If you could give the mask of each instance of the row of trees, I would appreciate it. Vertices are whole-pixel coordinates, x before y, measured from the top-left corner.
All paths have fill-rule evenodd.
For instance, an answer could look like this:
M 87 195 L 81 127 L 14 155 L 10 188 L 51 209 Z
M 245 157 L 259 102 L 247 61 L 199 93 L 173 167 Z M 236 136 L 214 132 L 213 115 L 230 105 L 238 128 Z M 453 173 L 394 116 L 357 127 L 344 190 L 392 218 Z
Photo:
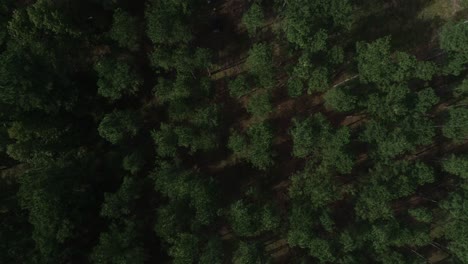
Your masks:
M 363 125 L 353 131 L 345 127 L 333 128 L 321 114 L 294 120 L 290 132 L 293 142 L 293 156 L 305 159 L 305 168 L 291 175 L 288 241 L 290 245 L 306 250 L 306 254 L 320 263 L 359 263 L 368 262 L 391 263 L 419 263 L 429 257 L 423 253 L 429 246 L 451 251 L 451 259 L 463 263 L 466 258 L 466 241 L 452 231 L 455 226 L 464 231 L 465 226 L 455 208 L 463 203 L 464 182 L 457 177 L 464 168 L 464 157 L 454 155 L 442 159 L 442 166 L 438 163 L 404 160 L 412 153 L 417 153 L 426 146 L 448 142 L 461 145 L 467 138 L 463 90 L 466 81 L 459 83 L 460 77 L 466 75 L 466 52 L 461 42 L 465 39 L 468 28 L 465 23 L 450 23 L 443 27 L 440 34 L 440 47 L 447 56 L 438 63 L 419 60 L 408 53 L 392 51 L 390 37 L 381 38 L 369 43 L 357 42 L 354 61 L 346 61 L 346 65 L 355 63 L 357 71 L 344 85 L 332 86 L 326 77 L 330 71 L 322 65 L 342 64 L 344 55 L 334 56 L 331 48 L 325 49 L 326 32 L 317 24 L 329 17 L 342 37 L 347 35 L 346 30 L 353 26 L 345 23 L 350 6 L 346 1 L 310 2 L 290 1 L 285 7 L 285 34 L 291 44 L 300 49 L 298 62 L 291 74 L 288 85 L 290 96 L 302 95 L 304 81 L 308 81 L 308 92 L 324 92 L 325 107 L 347 114 L 358 112 L 364 119 Z M 430 87 L 442 79 L 456 79 L 450 106 L 444 111 L 436 110 L 435 106 L 441 102 L 437 88 Z M 456 182 L 447 199 L 443 199 L 442 191 L 433 198 L 426 190 L 431 186 L 437 186 L 444 183 L 449 175 Z M 356 164 L 357 155 L 362 153 L 361 149 L 366 149 L 368 162 Z M 434 236 L 433 225 L 442 225 L 438 235 Z M 456 214 L 441 218 L 432 216 L 438 214 L 447 215 L 447 211 Z M 334 8 L 337 4 L 342 5 L 339 16 Z M 411 204 L 411 199 L 419 199 L 425 202 Z M 308 20 L 308 28 L 298 26 Z M 449 240 L 448 245 L 440 244 L 443 239 Z M 349 145 L 358 146 L 349 152 Z M 339 38 L 335 34 L 330 42 Z M 309 25 L 317 25 L 313 30 Z
M 265 242 L 286 239 L 291 253 L 286 256 L 289 263 L 424 263 L 434 251 L 444 252 L 454 262 L 464 263 L 468 256 L 468 216 L 465 209 L 468 196 L 468 156 L 462 151 L 468 132 L 466 67 L 468 62 L 468 23 L 451 22 L 441 28 L 439 38 L 443 55 L 434 60 L 422 60 L 406 52 L 395 51 L 391 37 L 381 37 L 365 42 L 355 35 L 356 10 L 367 1 L 332 0 L 308 1 L 247 1 L 241 22 L 251 41 L 242 73 L 228 81 L 230 98 L 224 97 L 208 76 L 216 53 L 198 45 L 200 38 L 210 38 L 203 20 L 214 6 L 202 0 L 151 0 L 138 2 L 101 0 L 69 1 L 5 1 L 0 4 L 0 171 L 0 237 L 4 242 L 0 248 L 0 263 L 153 263 L 270 263 L 277 260 L 268 251 Z M 294 108 L 296 116 L 274 121 L 280 86 L 279 73 L 284 70 L 289 74 L 284 91 L 301 104 L 312 94 L 322 96 L 325 108 L 320 114 Z M 361 122 L 352 127 L 340 126 L 343 117 L 354 114 L 362 116 Z M 351 77 L 341 85 L 333 85 L 340 71 Z M 275 188 L 278 180 L 288 186 L 286 198 Z M 227 105 L 241 106 L 240 116 Z

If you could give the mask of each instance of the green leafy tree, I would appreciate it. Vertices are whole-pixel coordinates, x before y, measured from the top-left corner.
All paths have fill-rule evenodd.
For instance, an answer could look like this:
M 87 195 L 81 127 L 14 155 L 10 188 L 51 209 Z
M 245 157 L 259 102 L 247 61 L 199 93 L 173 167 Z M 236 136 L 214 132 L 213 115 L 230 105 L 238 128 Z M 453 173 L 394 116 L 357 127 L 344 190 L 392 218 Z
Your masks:
M 269 114 L 273 109 L 270 98 L 270 96 L 268 93 L 264 92 L 265 93 L 259 93 L 252 96 L 249 100 L 247 107 L 247 111 L 253 115 L 255 117 L 263 117 Z
M 263 25 L 264 21 L 264 16 L 263 11 L 261 6 L 258 2 L 254 2 L 250 7 L 249 9 L 244 15 L 242 19 L 242 23 L 246 26 L 249 35 L 254 36 L 257 32 L 258 29 Z
M 138 133 L 139 127 L 139 123 L 138 118 L 134 112 L 128 111 L 114 111 L 104 116 L 104 117 L 100 123 L 98 129 L 99 135 L 105 139 L 113 144 L 117 144 L 127 139 L 134 137 Z
M 455 98 L 462 98 L 468 96 L 468 78 L 464 80 L 463 81 L 460 85 L 455 88 L 453 93 Z
M 174 45 L 180 43 L 188 43 L 192 38 L 192 36 L 188 21 L 191 11 L 191 7 L 187 6 L 191 3 L 179 0 L 175 1 L 167 1 L 151 0 L 147 8 L 145 14 L 147 21 L 147 34 L 153 43 L 158 44 Z
M 202 264 L 222 264 L 223 262 L 223 256 L 224 256 L 221 239 L 217 238 L 212 238 L 208 240 L 201 253 L 199 263 Z
M 161 123 L 159 131 L 152 131 L 152 136 L 153 140 L 156 145 L 156 151 L 159 156 L 164 157 L 175 157 L 177 153 L 177 135 L 175 134 L 171 125 L 165 123 Z
M 141 189 L 141 183 L 129 177 L 124 177 L 123 181 L 121 185 L 117 191 L 113 193 L 104 193 L 104 200 L 101 211 L 101 215 L 106 217 L 110 219 L 119 220 L 123 218 L 128 217 L 131 213 L 136 201 L 142 196 L 138 193 Z
M 185 75 L 179 74 L 175 81 L 171 82 L 169 79 L 159 78 L 157 84 L 154 89 L 154 92 L 156 96 L 162 103 L 174 101 L 180 99 L 184 99 L 190 97 L 191 93 L 188 81 L 189 77 Z
M 273 152 L 272 148 L 273 138 L 273 132 L 271 126 L 265 123 L 261 123 L 251 126 L 247 131 L 247 135 L 250 141 L 248 157 L 249 161 L 256 167 L 260 169 L 265 169 L 273 164 Z
M 465 188 L 452 194 L 445 200 L 440 204 L 441 208 L 446 212 L 447 223 L 446 221 L 444 232 L 445 237 L 449 240 L 448 247 L 451 252 L 454 256 L 455 260 L 459 260 L 462 264 L 468 257 L 467 251 L 468 247 L 468 216 L 466 208 L 468 199 L 467 198 L 468 192 Z
M 455 155 L 453 154 L 446 159 L 445 158 L 442 164 L 444 170 L 452 174 L 468 180 L 468 157 L 465 155 Z
M 468 109 L 461 107 L 451 107 L 448 112 L 448 117 L 446 122 L 442 130 L 444 136 L 453 140 L 456 142 L 461 142 L 466 139 L 467 139 L 468 135 Z
M 317 46 L 323 46 L 321 45 L 316 45 L 318 39 L 324 39 L 317 35 L 323 35 L 324 28 L 339 29 L 337 28 L 345 29 L 350 28 L 352 21 L 352 8 L 351 4 L 348 0 L 316 1 L 294 0 L 292 1 L 288 1 L 285 5 L 286 7 L 284 12 L 285 16 L 285 20 L 283 26 L 288 41 L 296 45 L 305 50 L 309 49 L 317 51 Z
M 273 155 L 272 150 L 273 132 L 270 126 L 266 123 L 256 123 L 247 130 L 246 136 L 242 135 L 237 132 L 232 133 L 229 139 L 228 146 L 234 153 L 238 157 L 246 160 L 256 167 L 263 170 L 273 165 Z
M 303 171 L 300 171 L 294 174 L 291 178 L 291 185 L 289 189 L 289 196 L 293 199 L 305 199 L 311 208 L 316 209 L 322 208 L 328 204 L 339 199 L 338 189 L 331 174 L 326 171 L 318 169 L 311 163 L 307 163 Z
M 329 50 L 327 55 L 329 59 L 328 59 L 331 64 L 336 65 L 342 64 L 344 61 L 345 56 L 343 48 L 339 46 L 334 46 Z
M 364 43 L 360 42 L 356 44 L 357 54 L 356 59 L 358 63 L 358 68 L 360 80 L 364 83 L 375 83 L 382 87 L 385 87 L 393 83 L 400 83 L 405 82 L 411 79 L 415 79 L 430 80 L 437 70 L 437 68 L 432 62 L 420 62 L 413 56 L 402 52 L 398 52 L 392 54 L 390 41 L 392 40 L 389 36 L 384 38 L 381 38 L 371 43 Z
M 389 219 L 393 216 L 393 211 L 391 207 L 391 201 L 410 195 L 415 192 L 417 187 L 434 181 L 433 169 L 424 164 L 419 162 L 412 164 L 408 162 L 399 162 L 391 165 L 393 166 L 379 164 L 369 172 L 369 179 L 359 192 L 359 196 L 355 208 L 356 214 L 361 218 L 370 221 L 375 221 L 379 219 Z
M 381 123 L 373 121 L 369 122 L 360 136 L 363 141 L 372 144 L 371 154 L 373 158 L 383 160 L 399 155 L 407 151 L 413 150 L 418 146 L 424 146 L 432 143 L 432 140 L 435 135 L 434 125 L 431 120 L 423 117 L 407 117 L 399 122 L 399 125 L 394 127 L 387 127 Z
M 468 52 L 468 48 L 465 46 L 468 41 L 468 26 L 463 22 L 456 23 L 450 22 L 442 27 L 440 34 L 440 47 L 444 50 L 451 52 L 460 52 L 466 55 Z
M 431 88 L 425 88 L 417 93 L 417 103 L 415 109 L 417 111 L 421 113 L 425 113 L 431 109 L 432 107 L 438 103 L 440 99 L 439 98 L 435 93 L 435 91 Z
M 91 256 L 93 263 L 105 264 L 118 263 L 129 263 L 142 264 L 146 262 L 148 258 L 147 254 L 138 239 L 134 224 L 130 222 L 128 222 L 123 229 L 120 228 L 115 225 L 111 225 L 110 230 L 106 232 L 101 233 L 98 245 L 95 247 Z
M 203 179 L 202 176 L 190 171 L 183 170 L 174 165 L 169 164 L 164 162 L 165 163 L 160 164 L 154 174 L 155 178 L 155 189 L 174 202 L 182 202 L 186 204 L 195 211 L 195 215 L 194 219 L 199 223 L 205 225 L 211 222 L 216 213 L 217 207 L 216 198 L 217 196 L 214 184 L 211 180 Z
M 90 223 L 94 223 L 99 220 L 92 212 L 98 209 L 95 202 L 97 198 L 89 183 L 95 176 L 92 171 L 92 163 L 82 160 L 76 160 L 64 156 L 61 160 L 28 170 L 20 178 L 20 188 L 18 194 L 19 201 L 22 208 L 28 211 L 29 221 L 33 227 L 32 236 L 36 246 L 38 263 L 46 263 L 58 261 L 68 262 L 72 259 L 83 259 L 82 253 L 76 251 L 77 239 L 86 245 L 90 243 L 89 238 L 83 238 L 81 235 L 91 228 Z
M 182 126 L 178 126 L 174 128 L 174 132 L 177 137 L 178 146 L 184 147 L 189 149 L 192 154 L 198 151 L 206 151 L 211 150 L 216 148 L 218 143 L 216 135 L 213 131 L 209 131 L 202 129 L 197 129 L 189 127 Z
M 32 237 L 32 230 L 31 225 L 28 221 L 28 216 L 27 211 L 21 209 L 20 205 L 18 203 L 18 185 L 16 181 L 12 181 L 12 177 L 17 177 L 19 172 L 17 172 L 10 176 L 6 176 L 0 180 L 0 199 L 2 206 L 2 211 L 0 214 L 0 239 L 6 242 L 0 245 L 0 262 L 7 263 L 34 261 L 36 257 L 34 253 L 34 241 Z
M 198 257 L 199 253 L 198 246 L 199 240 L 196 236 L 192 234 L 182 233 L 177 236 L 174 243 L 169 250 L 169 254 L 173 259 L 173 263 L 178 264 L 190 264 L 195 262 Z
M 411 216 L 418 221 L 426 223 L 431 223 L 433 219 L 432 213 L 429 209 L 425 208 L 414 208 L 416 209 L 411 209 L 408 211 Z
M 145 164 L 145 160 L 142 154 L 143 153 L 135 152 L 124 157 L 123 162 L 123 168 L 133 174 L 137 173 L 142 169 Z
M 271 48 L 267 44 L 262 43 L 256 44 L 250 49 L 248 59 L 247 57 L 246 64 L 248 72 L 255 76 L 258 80 L 261 86 L 268 88 L 273 86 L 275 82 L 274 77 L 274 72 L 272 54 Z
M 231 97 L 238 98 L 239 98 L 247 94 L 251 90 L 247 81 L 247 78 L 243 75 L 237 76 L 234 80 L 230 81 L 228 86 Z
M 133 51 L 137 51 L 139 47 L 140 33 L 139 27 L 140 27 L 138 19 L 122 9 L 119 8 L 114 11 L 113 18 L 113 23 L 110 32 L 110 36 L 119 46 L 123 48 L 127 48 Z
M 97 62 L 95 66 L 95 69 L 98 74 L 99 79 L 97 84 L 98 86 L 98 92 L 101 96 L 114 100 L 120 99 L 124 95 L 130 95 L 135 93 L 139 88 L 141 81 L 135 71 L 131 69 L 130 65 L 122 61 L 117 60 L 113 59 L 104 59 Z
M 233 151 L 236 155 L 240 156 L 244 156 L 247 155 L 248 151 L 248 145 L 247 138 L 243 135 L 237 132 L 232 132 L 229 138 L 228 144 L 228 148 Z
M 326 106 L 340 112 L 348 112 L 353 110 L 356 108 L 357 100 L 356 96 L 350 94 L 349 88 L 345 87 L 344 88 L 340 87 L 336 87 L 329 90 L 325 93 L 324 97 Z
M 290 131 L 293 141 L 293 155 L 300 158 L 311 157 L 316 161 L 320 161 L 323 167 L 333 168 L 342 173 L 349 173 L 352 168 L 353 164 L 351 157 L 347 152 L 346 147 L 350 140 L 350 133 L 348 128 L 341 128 L 335 131 L 334 131 L 324 116 L 320 114 L 316 114 L 316 115 L 301 121 L 297 119 L 293 119 L 293 126 Z
M 304 84 L 302 80 L 296 77 L 292 76 L 288 79 L 287 88 L 288 86 L 288 95 L 292 97 L 298 97 L 302 95 L 304 91 Z
M 314 92 L 322 92 L 329 88 L 329 74 L 327 68 L 323 67 L 320 67 L 312 71 L 308 84 L 308 94 L 312 94 Z
M 309 249 L 310 247 L 309 254 L 312 256 L 316 258 L 321 262 L 319 263 L 327 263 L 335 261 L 335 256 L 330 242 L 324 239 L 323 239 L 316 238 L 309 241 Z
M 265 256 L 260 244 L 256 243 L 240 242 L 238 247 L 233 256 L 232 263 L 237 264 L 255 264 L 266 263 L 266 256 Z
M 372 82 L 379 83 L 387 84 L 389 81 L 389 73 L 394 71 L 394 67 L 389 60 L 391 54 L 390 49 L 390 38 L 381 38 L 370 44 L 362 43 L 358 43 L 356 48 L 358 54 L 357 56 L 358 68 L 360 76 L 360 80 L 364 83 Z
M 263 206 L 256 206 L 252 204 L 246 202 L 242 200 L 238 200 L 230 206 L 229 216 L 231 223 L 233 229 L 235 233 L 241 236 L 255 236 L 267 231 L 275 231 L 279 226 L 280 220 L 278 215 L 270 204 L 266 204 Z

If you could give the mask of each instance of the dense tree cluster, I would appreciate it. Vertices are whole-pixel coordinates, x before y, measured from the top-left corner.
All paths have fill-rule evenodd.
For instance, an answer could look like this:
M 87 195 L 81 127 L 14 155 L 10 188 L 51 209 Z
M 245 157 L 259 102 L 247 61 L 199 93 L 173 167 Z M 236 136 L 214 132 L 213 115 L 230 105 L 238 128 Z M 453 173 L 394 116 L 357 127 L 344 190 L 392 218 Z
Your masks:
M 416 263 L 433 263 L 434 258 L 444 258 L 443 263 L 466 263 L 468 259 L 468 157 L 465 149 L 468 136 L 468 23 L 460 18 L 467 10 L 463 0 L 457 8 L 466 8 L 443 22 L 436 20 L 414 51 L 383 26 L 420 29 L 427 22 L 412 14 L 417 26 L 399 19 L 387 21 L 397 10 L 406 7 L 399 1 L 338 0 L 238 1 L 171 0 L 121 1 L 109 0 L 59 1 L 49 0 L 21 1 L 5 0 L 0 3 L 0 219 L 0 263 L 136 263 L 216 264 L 303 263 Z

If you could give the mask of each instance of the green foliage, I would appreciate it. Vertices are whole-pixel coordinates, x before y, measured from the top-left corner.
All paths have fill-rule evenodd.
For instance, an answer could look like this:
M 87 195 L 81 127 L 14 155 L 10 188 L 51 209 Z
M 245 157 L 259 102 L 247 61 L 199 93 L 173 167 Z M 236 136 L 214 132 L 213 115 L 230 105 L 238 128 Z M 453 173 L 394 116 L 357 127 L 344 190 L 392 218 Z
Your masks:
M 435 105 L 439 102 L 439 98 L 435 93 L 435 91 L 431 88 L 425 88 L 417 93 L 417 103 L 415 109 L 416 111 L 421 113 L 425 113 L 428 111 Z
M 348 129 L 344 127 L 334 131 L 333 129 L 324 116 L 319 113 L 314 116 L 301 121 L 294 119 L 293 122 L 293 126 L 290 131 L 293 141 L 293 155 L 297 157 L 303 158 L 311 156 L 316 160 L 321 162 L 321 166 L 335 169 L 341 173 L 348 173 L 351 171 L 353 164 L 351 157 L 346 150 L 346 146 L 349 142 L 350 133 Z
M 465 69 L 468 62 L 468 50 L 466 47 L 466 43 L 468 40 L 468 27 L 467 23 L 463 22 L 455 23 L 449 22 L 442 27 L 439 36 L 439 45 L 441 49 L 448 53 L 448 60 L 444 68 L 443 67 L 445 73 L 448 74 L 458 75 Z
M 360 77 L 361 81 L 365 83 L 371 82 L 382 83 L 387 83 L 389 78 L 388 74 L 393 70 L 389 61 L 390 54 L 390 38 L 381 38 L 370 44 L 358 43 L 356 48 L 358 53 L 357 58 Z
M 349 88 L 345 87 L 337 87 L 329 90 L 324 94 L 325 103 L 327 107 L 329 107 L 339 112 L 348 112 L 354 110 L 356 107 L 357 100 L 356 96 L 354 96 L 349 92 Z
M 203 179 L 202 176 L 190 171 L 185 171 L 167 163 L 162 163 L 155 172 L 155 189 L 175 202 L 184 202 L 194 210 L 195 210 L 195 215 L 194 220 L 198 221 L 200 224 L 207 225 L 212 221 L 216 213 L 216 192 L 215 187 L 212 181 Z
M 69 110 L 75 106 L 77 101 L 77 90 L 75 85 L 66 69 L 66 65 L 62 65 L 58 69 L 54 57 L 43 55 L 35 55 L 25 49 L 18 48 L 16 44 L 11 44 L 5 51 L 0 54 L 0 92 L 1 94 L 0 101 L 4 107 L 8 106 L 9 110 L 12 114 L 16 111 L 42 111 L 50 114 L 55 113 L 61 110 Z M 67 86 L 67 90 L 62 88 Z
M 329 88 L 329 74 L 327 68 L 321 67 L 318 68 L 312 71 L 308 84 L 308 94 L 312 94 L 314 92 L 322 92 Z
M 175 157 L 177 152 L 177 137 L 173 131 L 172 127 L 169 124 L 161 123 L 159 131 L 152 131 L 152 137 L 154 142 L 156 146 L 156 151 L 159 156 L 164 157 Z
M 138 152 L 134 152 L 124 157 L 123 162 L 123 167 L 127 172 L 128 170 L 131 174 L 135 174 L 137 173 L 141 170 L 145 163 L 145 160 L 142 154 Z
M 162 103 L 186 98 L 190 96 L 190 91 L 189 87 L 188 82 L 189 77 L 185 75 L 178 75 L 176 80 L 173 82 L 167 79 L 161 78 L 158 79 L 158 82 L 154 89 L 154 92 L 156 96 Z
M 414 208 L 416 209 L 411 209 L 408 211 L 411 216 L 418 221 L 426 223 L 431 223 L 431 222 L 433 219 L 432 213 L 429 209 L 425 208 Z
M 22 210 L 18 203 L 18 198 L 17 194 L 18 188 L 18 184 L 7 177 L 5 177 L 0 180 L 0 201 L 2 205 L 2 211 L 0 214 L 0 222 L 1 226 L 0 231 L 0 239 L 7 242 L 0 245 L 0 263 L 30 262 L 34 261 L 34 242 L 32 238 L 32 230 L 31 226 L 28 222 L 28 216 L 27 211 Z
M 216 134 L 212 131 L 207 130 L 202 128 L 198 129 L 191 128 L 189 127 L 179 126 L 174 128 L 174 132 L 177 137 L 178 146 L 188 148 L 190 151 L 190 153 L 194 153 L 198 151 L 206 151 L 214 149 L 218 146 Z
M 96 220 L 96 216 L 92 216 L 92 210 L 96 210 L 95 197 L 89 185 L 84 183 L 89 180 L 89 174 L 90 163 L 77 162 L 59 162 L 44 165 L 40 168 L 31 169 L 22 174 L 20 181 L 20 188 L 18 194 L 19 201 L 22 208 L 28 211 L 29 215 L 29 221 L 33 227 L 33 232 L 32 237 L 35 243 L 39 259 L 39 263 L 45 263 L 59 261 L 71 258 L 78 253 L 66 245 L 79 238 L 85 243 L 89 240 L 80 236 L 84 230 L 90 228 L 89 224 Z
M 135 93 L 139 88 L 141 81 L 135 71 L 131 69 L 130 65 L 122 61 L 113 59 L 102 59 L 95 64 L 95 69 L 98 74 L 99 79 L 97 84 L 98 86 L 98 92 L 101 96 L 114 100 L 120 99 L 124 95 L 130 95 Z
M 466 44 L 468 41 L 468 27 L 467 23 L 463 22 L 456 23 L 450 22 L 442 27 L 439 40 L 440 42 L 440 47 L 444 50 L 450 52 L 459 52 L 467 55 L 468 51 L 468 48 Z
M 273 132 L 270 126 L 266 123 L 256 123 L 247 130 L 247 137 L 241 135 L 236 132 L 232 133 L 229 139 L 228 146 L 234 153 L 237 157 L 248 160 L 254 167 L 264 170 L 273 165 L 272 140 L 273 142 Z
M 157 47 L 151 55 L 151 62 L 153 67 L 157 68 L 161 68 L 165 70 L 175 70 L 185 76 L 190 75 L 189 77 L 192 78 L 195 71 L 200 70 L 204 71 L 211 66 L 212 55 L 210 51 L 206 49 L 200 48 L 191 48 L 188 46 L 182 45 L 184 46 L 172 47 Z
M 135 137 L 137 135 L 139 128 L 139 123 L 138 118 L 134 112 L 128 111 L 113 111 L 112 113 L 106 114 L 99 124 L 98 131 L 100 136 L 113 144 L 117 144 L 127 139 Z
M 140 27 L 138 19 L 127 12 L 119 8 L 114 11 L 113 18 L 113 23 L 110 32 L 110 36 L 120 47 L 129 49 L 135 51 L 139 49 L 140 32 L 139 27 Z
M 246 156 L 248 151 L 248 143 L 246 137 L 236 132 L 233 132 L 229 138 L 228 144 L 228 148 L 232 150 L 236 155 L 241 156 Z
M 309 242 L 308 246 L 310 249 L 309 254 L 314 257 L 318 259 L 319 259 L 320 263 L 326 263 L 335 261 L 335 257 L 330 244 L 331 243 L 326 240 L 317 238 L 315 239 L 311 239 Z
M 258 2 L 254 2 L 250 7 L 249 9 L 244 15 L 242 19 L 242 23 L 246 26 L 249 35 L 254 36 L 257 32 L 258 29 L 263 25 L 264 21 L 264 16 L 263 11 L 261 6 Z
M 272 129 L 268 124 L 264 123 L 260 123 L 252 126 L 247 130 L 247 134 L 250 140 L 249 153 L 249 159 L 252 164 L 256 167 L 261 169 L 265 169 L 273 164 L 273 156 L 272 149 L 273 133 Z
M 264 117 L 270 113 L 273 109 L 270 98 L 270 96 L 268 93 L 264 92 L 265 93 L 258 93 L 252 96 L 249 100 L 247 107 L 247 111 L 253 115 L 255 117 Z
M 468 78 L 464 80 L 463 81 L 460 85 L 455 88 L 453 93 L 456 98 L 462 98 L 468 96 Z
M 231 97 L 235 98 L 239 98 L 247 94 L 251 89 L 249 85 L 245 76 L 241 75 L 237 77 L 234 80 L 230 81 L 228 86 Z
M 379 219 L 390 219 L 393 215 L 393 211 L 390 205 L 390 201 L 413 194 L 418 186 L 433 182 L 434 180 L 433 170 L 425 164 L 419 162 L 414 164 L 406 162 L 398 162 L 391 165 L 387 165 L 377 164 L 376 168 L 369 171 L 369 182 L 360 190 L 358 199 L 355 208 L 356 214 L 361 218 L 370 221 L 375 221 Z
M 178 235 L 173 245 L 169 250 L 169 254 L 173 259 L 173 263 L 178 264 L 190 264 L 195 262 L 197 258 L 199 253 L 198 248 L 199 241 L 197 237 L 191 234 L 182 233 Z
M 292 199 L 307 199 L 307 202 L 311 208 L 316 209 L 321 208 L 334 201 L 338 200 L 340 196 L 337 192 L 337 187 L 334 182 L 333 175 L 325 171 L 315 168 L 312 163 L 307 163 L 303 171 L 295 173 L 291 178 L 291 185 L 289 189 L 289 194 Z
M 433 122 L 423 117 L 407 117 L 399 122 L 399 125 L 394 127 L 387 127 L 381 123 L 379 123 L 372 121 L 368 123 L 360 136 L 362 141 L 372 144 L 373 148 L 371 151 L 372 156 L 376 159 L 380 159 L 385 160 L 415 149 L 416 147 L 431 144 L 435 133 Z
M 466 140 L 466 67 L 468 60 L 466 21 L 450 22 L 440 29 L 432 28 L 427 33 L 438 31 L 441 53 L 433 54 L 426 49 L 418 49 L 417 56 L 397 50 L 402 42 L 401 33 L 392 42 L 390 36 L 401 27 L 404 35 L 416 29 L 410 19 L 412 4 L 388 5 L 400 19 L 387 24 L 388 14 L 377 1 L 323 0 L 299 0 L 275 1 L 269 7 L 266 1 L 249 1 L 242 22 L 253 39 L 270 20 L 268 32 L 278 36 L 263 43 L 254 43 L 244 64 L 246 72 L 230 77 L 229 94 L 236 100 L 248 95 L 246 107 L 254 119 L 245 121 L 245 113 L 229 113 L 232 100 L 226 100 L 222 81 L 211 75 L 213 66 L 221 66 L 245 47 L 239 38 L 225 38 L 237 25 L 225 25 L 224 12 L 214 10 L 213 1 L 152 0 L 135 4 L 126 0 L 55 1 L 51 0 L 19 1 L 5 0 L 0 3 L 0 170 L 0 263 L 144 263 L 154 261 L 180 263 L 269 263 L 274 261 L 264 252 L 283 248 L 284 238 L 291 249 L 286 261 L 292 263 L 333 263 L 342 264 L 385 263 L 418 264 L 431 258 L 437 246 L 449 255 L 452 262 L 463 263 L 468 259 L 467 160 L 461 144 Z M 271 93 L 278 80 L 275 101 L 287 92 L 290 96 L 285 111 L 266 122 L 273 109 Z M 323 93 L 326 114 L 320 105 L 310 104 L 319 97 L 303 95 L 306 89 L 308 94 Z M 363 116 L 362 121 L 343 128 L 345 116 Z M 224 242 L 224 230 L 231 231 L 237 239 Z M 452 104 L 445 113 L 435 106 L 442 102 Z M 355 42 L 373 39 L 383 34 L 391 35 L 369 43 Z M 289 135 L 282 124 L 293 119 Z M 209 33 L 211 26 L 219 27 L 220 34 Z M 254 168 L 247 168 L 236 159 L 249 163 Z M 306 115 L 302 118 L 291 118 L 290 114 Z M 233 155 L 220 145 L 226 143 Z M 285 72 L 277 75 L 276 67 Z M 154 97 L 149 90 L 154 84 Z M 437 167 L 431 168 L 422 159 Z
M 358 68 L 360 79 L 363 83 L 375 83 L 382 87 L 385 87 L 393 83 L 402 83 L 415 78 L 425 80 L 430 80 L 437 70 L 437 68 L 433 63 L 427 62 L 420 62 L 413 56 L 402 52 L 398 52 L 392 57 L 390 37 L 386 37 L 377 40 L 371 43 L 364 43 L 360 42 L 356 44 Z
M 37 0 L 33 5 L 29 6 L 26 10 L 30 20 L 34 26 L 38 29 L 51 32 L 55 34 L 60 34 L 73 36 L 75 37 L 79 35 L 76 29 L 73 28 L 72 16 L 70 16 L 69 10 L 67 10 L 60 5 L 50 0 Z
M 222 245 L 222 241 L 218 238 L 213 238 L 209 240 L 208 241 L 202 251 L 200 257 L 199 264 L 222 264 L 223 262 L 223 257 L 224 255 Z
M 468 180 L 468 157 L 465 155 L 461 155 L 457 156 L 453 154 L 446 159 L 445 158 L 442 164 L 444 170 L 454 175 L 456 175 L 464 179 Z
M 269 231 L 275 231 L 279 227 L 280 221 L 278 213 L 274 211 L 273 206 L 268 204 L 261 206 L 256 206 L 253 204 L 247 203 L 242 200 L 238 200 L 231 205 L 229 213 L 229 218 L 233 229 L 235 233 L 241 236 L 256 236 L 264 232 Z
M 114 193 L 105 193 L 101 211 L 101 215 L 106 217 L 112 219 L 118 220 L 127 216 L 131 213 L 132 205 L 140 196 L 139 191 L 141 187 L 141 184 L 132 178 L 126 176 L 118 190 Z
M 453 140 L 456 142 L 463 142 L 468 136 L 468 109 L 461 107 L 451 107 L 448 112 L 448 117 L 446 122 L 442 130 L 444 136 Z
M 313 51 L 322 50 L 323 44 L 317 44 L 324 40 L 323 36 L 326 31 L 323 27 L 327 26 L 329 28 L 348 28 L 351 26 L 352 10 L 353 8 L 348 0 L 318 1 L 295 0 L 286 2 L 285 17 L 283 28 L 286 34 L 287 40 L 305 50 L 309 49 Z
M 240 242 L 238 247 L 233 256 L 232 263 L 237 264 L 255 264 L 266 263 L 264 254 L 260 244 L 256 243 Z
M 288 235 L 288 243 L 292 246 L 297 246 L 308 250 L 308 254 L 318 259 L 320 263 L 334 262 L 335 258 L 332 245 L 328 241 L 317 236 L 317 232 L 314 232 L 314 221 L 318 212 L 307 206 L 308 203 L 300 202 L 292 205 L 292 211 L 290 217 L 290 229 Z M 306 222 L 305 223 L 304 219 L 312 219 Z
M 147 7 L 145 15 L 147 20 L 147 34 L 151 41 L 156 44 L 171 45 L 182 43 L 188 43 L 192 38 L 191 31 L 187 19 L 191 12 L 187 2 L 178 0 L 176 1 L 167 1 L 151 0 Z
M 111 225 L 110 230 L 106 232 L 101 233 L 98 245 L 95 247 L 91 256 L 93 263 L 105 264 L 118 263 L 129 263 L 142 264 L 146 262 L 148 258 L 136 235 L 134 223 L 128 222 L 123 229 L 118 227 L 115 225 Z
M 345 56 L 343 48 L 339 46 L 333 46 L 328 52 L 327 56 L 330 63 L 336 65 L 342 64 L 344 62 L 344 58 Z
M 446 214 L 447 220 L 445 228 L 445 236 L 449 241 L 448 248 L 454 256 L 456 260 L 457 258 L 461 263 L 468 258 L 468 216 L 466 208 L 468 199 L 467 200 L 468 191 L 465 189 L 454 193 L 444 201 L 441 204 L 441 208 L 445 210 Z
M 292 97 L 298 97 L 302 95 L 304 91 L 304 85 L 302 81 L 298 78 L 294 77 L 290 77 L 287 84 L 288 90 L 288 95 Z
M 246 61 L 246 65 L 248 72 L 255 76 L 258 80 L 260 85 L 263 87 L 268 88 L 273 86 L 275 82 L 274 77 L 274 72 L 272 54 L 271 48 L 267 44 L 261 43 L 259 44 L 254 44 L 250 50 L 249 55 Z

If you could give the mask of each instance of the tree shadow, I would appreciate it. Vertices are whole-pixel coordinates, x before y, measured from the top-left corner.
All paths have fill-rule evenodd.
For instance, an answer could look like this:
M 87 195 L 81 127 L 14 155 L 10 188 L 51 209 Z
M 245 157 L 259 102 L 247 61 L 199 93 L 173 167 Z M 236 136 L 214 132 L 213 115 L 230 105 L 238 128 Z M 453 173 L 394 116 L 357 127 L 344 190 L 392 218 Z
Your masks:
M 423 19 L 418 16 L 422 10 L 432 4 L 434 0 L 418 0 L 406 1 L 402 0 L 384 1 L 374 1 L 364 0 L 359 2 L 358 9 L 361 13 L 361 17 L 357 21 L 352 34 L 359 40 L 370 42 L 376 39 L 386 36 L 391 35 L 393 44 L 401 50 L 410 51 L 418 50 L 422 47 L 426 47 L 430 42 L 427 40 L 432 40 L 435 32 L 443 23 L 442 19 L 438 17 L 430 19 Z

